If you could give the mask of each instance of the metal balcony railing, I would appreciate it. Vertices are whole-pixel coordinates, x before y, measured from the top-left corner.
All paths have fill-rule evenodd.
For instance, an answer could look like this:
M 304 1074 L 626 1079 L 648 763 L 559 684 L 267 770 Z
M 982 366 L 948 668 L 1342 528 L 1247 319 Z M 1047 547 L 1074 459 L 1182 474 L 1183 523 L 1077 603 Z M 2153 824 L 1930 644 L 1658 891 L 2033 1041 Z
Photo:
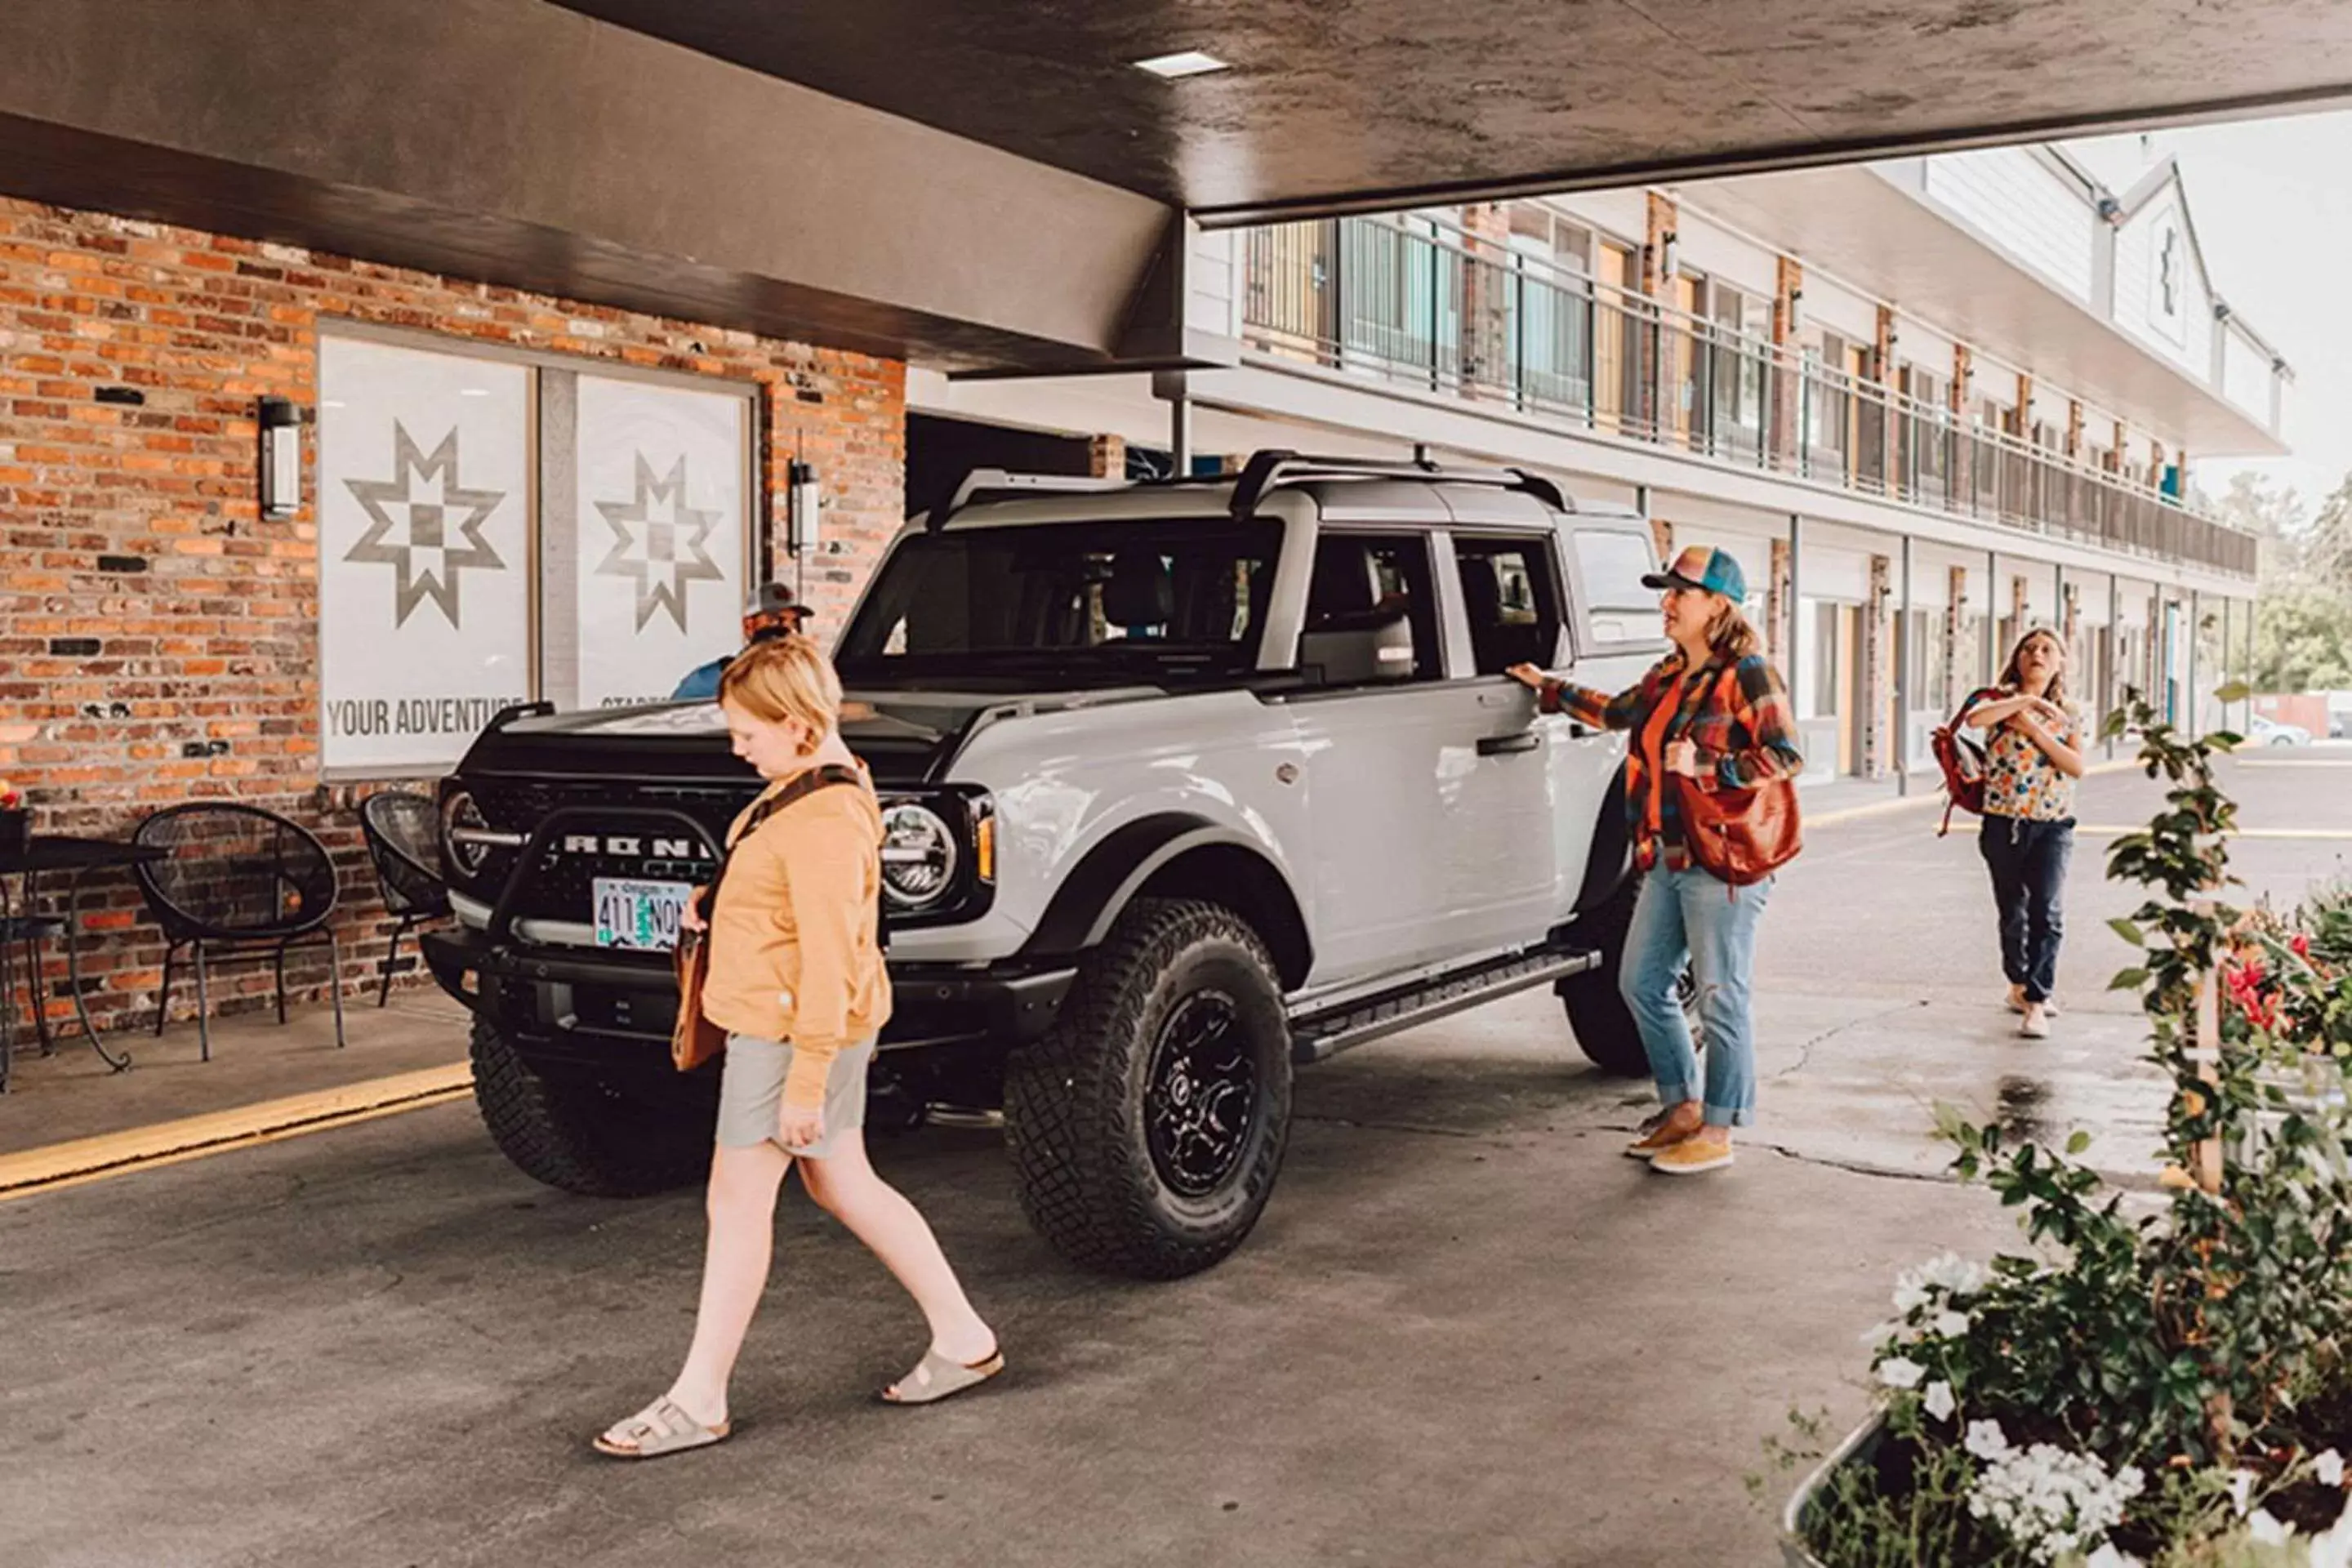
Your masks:
M 2081 462 L 1759 338 L 1428 223 L 1352 218 L 1268 226 L 1247 234 L 1244 330 L 1246 345 L 1262 354 L 1509 405 L 1541 419 L 1828 483 L 2005 527 L 2252 578 L 2256 540 L 2121 472 Z

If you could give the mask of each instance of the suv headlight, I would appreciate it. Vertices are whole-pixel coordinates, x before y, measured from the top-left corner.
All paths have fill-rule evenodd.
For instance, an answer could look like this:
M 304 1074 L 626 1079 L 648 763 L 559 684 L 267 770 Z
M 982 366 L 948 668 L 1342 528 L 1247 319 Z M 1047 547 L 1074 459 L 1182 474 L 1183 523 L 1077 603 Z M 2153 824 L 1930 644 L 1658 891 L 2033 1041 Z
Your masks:
M 909 801 L 886 806 L 882 815 L 884 830 L 880 870 L 882 892 L 895 910 L 912 913 L 936 905 L 952 892 L 961 855 L 956 836 L 945 819 L 927 806 Z
M 442 851 L 449 867 L 469 879 L 480 874 L 493 848 L 509 841 L 519 841 L 520 836 L 494 832 L 470 793 L 460 788 L 448 794 L 440 805 Z

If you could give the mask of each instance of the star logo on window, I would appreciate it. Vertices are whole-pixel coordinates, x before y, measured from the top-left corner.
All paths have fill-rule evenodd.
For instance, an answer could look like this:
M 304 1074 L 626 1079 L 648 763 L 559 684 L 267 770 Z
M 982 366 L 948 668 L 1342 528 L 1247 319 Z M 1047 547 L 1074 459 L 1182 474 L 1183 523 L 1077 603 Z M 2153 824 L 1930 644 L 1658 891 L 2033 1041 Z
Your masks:
M 688 630 L 687 584 L 696 581 L 725 582 L 725 574 L 704 547 L 719 524 L 719 511 L 688 507 L 688 460 L 681 455 L 666 476 L 657 478 L 643 452 L 635 453 L 635 495 L 630 501 L 597 501 L 595 506 L 614 535 L 614 546 L 595 570 L 601 575 L 631 577 L 636 581 L 635 627 L 641 632 L 657 611 L 667 611 L 682 634 Z
M 363 537 L 343 557 L 344 562 L 390 565 L 394 571 L 396 628 L 401 627 L 425 601 L 430 598 L 454 629 L 460 626 L 460 574 L 467 568 L 503 571 L 506 564 L 482 536 L 482 529 L 506 495 L 505 491 L 465 489 L 459 483 L 460 436 L 453 426 L 429 455 L 424 455 L 403 424 L 394 421 L 394 479 L 346 479 L 345 485 L 371 519 Z

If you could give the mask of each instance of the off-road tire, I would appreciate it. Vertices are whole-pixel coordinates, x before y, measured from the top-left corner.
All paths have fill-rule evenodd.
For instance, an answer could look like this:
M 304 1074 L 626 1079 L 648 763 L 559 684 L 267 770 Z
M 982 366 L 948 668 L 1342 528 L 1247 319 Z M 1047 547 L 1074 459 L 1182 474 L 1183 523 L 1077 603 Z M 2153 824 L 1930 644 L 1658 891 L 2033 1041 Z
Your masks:
M 492 1139 L 513 1164 L 541 1183 L 575 1194 L 613 1197 L 646 1195 L 699 1182 L 708 1171 L 713 1142 L 709 1121 L 670 1105 L 633 1098 L 597 1082 L 553 1079 L 532 1068 L 505 1037 L 485 1020 L 477 1019 L 471 1036 L 475 1101 Z
M 1642 873 L 1630 874 L 1606 901 L 1579 920 L 1573 929 L 1579 940 L 1598 947 L 1603 960 L 1598 966 L 1560 982 L 1556 985 L 1571 1031 L 1584 1055 L 1605 1072 L 1622 1077 L 1648 1076 L 1651 1069 L 1636 1020 L 1619 991 L 1622 966 Z M 1695 1044 L 1701 1040 L 1694 990 L 1686 973 L 1682 989 Z
M 1262 940 L 1237 913 L 1212 902 L 1147 898 L 1130 904 L 1102 944 L 1087 955 L 1052 1030 L 1012 1055 L 1005 1082 L 1004 1123 L 1023 1207 L 1034 1226 L 1063 1255 L 1083 1267 L 1136 1278 L 1167 1279 L 1199 1272 L 1227 1257 L 1251 1231 L 1273 1189 L 1286 1147 L 1292 1100 L 1291 1043 L 1276 968 Z M 1151 1148 L 1150 1081 L 1188 1006 L 1198 999 L 1225 1011 L 1253 1075 L 1244 1096 L 1249 1113 L 1228 1170 L 1211 1190 L 1189 1197 L 1164 1178 Z

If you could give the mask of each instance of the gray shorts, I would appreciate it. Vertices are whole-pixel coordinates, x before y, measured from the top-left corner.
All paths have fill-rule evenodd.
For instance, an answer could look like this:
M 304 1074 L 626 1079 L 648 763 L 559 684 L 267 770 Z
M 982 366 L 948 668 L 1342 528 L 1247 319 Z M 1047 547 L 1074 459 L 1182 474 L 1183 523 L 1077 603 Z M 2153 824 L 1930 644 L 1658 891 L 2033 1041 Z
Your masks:
M 777 1140 L 784 1084 L 794 1054 L 791 1044 L 730 1034 L 723 1061 L 716 1142 L 724 1147 L 751 1147 Z M 824 1136 L 814 1144 L 784 1151 L 795 1157 L 824 1158 L 834 1152 L 836 1138 L 846 1129 L 863 1129 L 866 1114 L 867 1072 L 875 1052 L 875 1041 L 869 1039 L 838 1052 L 830 1065 L 823 1106 Z

